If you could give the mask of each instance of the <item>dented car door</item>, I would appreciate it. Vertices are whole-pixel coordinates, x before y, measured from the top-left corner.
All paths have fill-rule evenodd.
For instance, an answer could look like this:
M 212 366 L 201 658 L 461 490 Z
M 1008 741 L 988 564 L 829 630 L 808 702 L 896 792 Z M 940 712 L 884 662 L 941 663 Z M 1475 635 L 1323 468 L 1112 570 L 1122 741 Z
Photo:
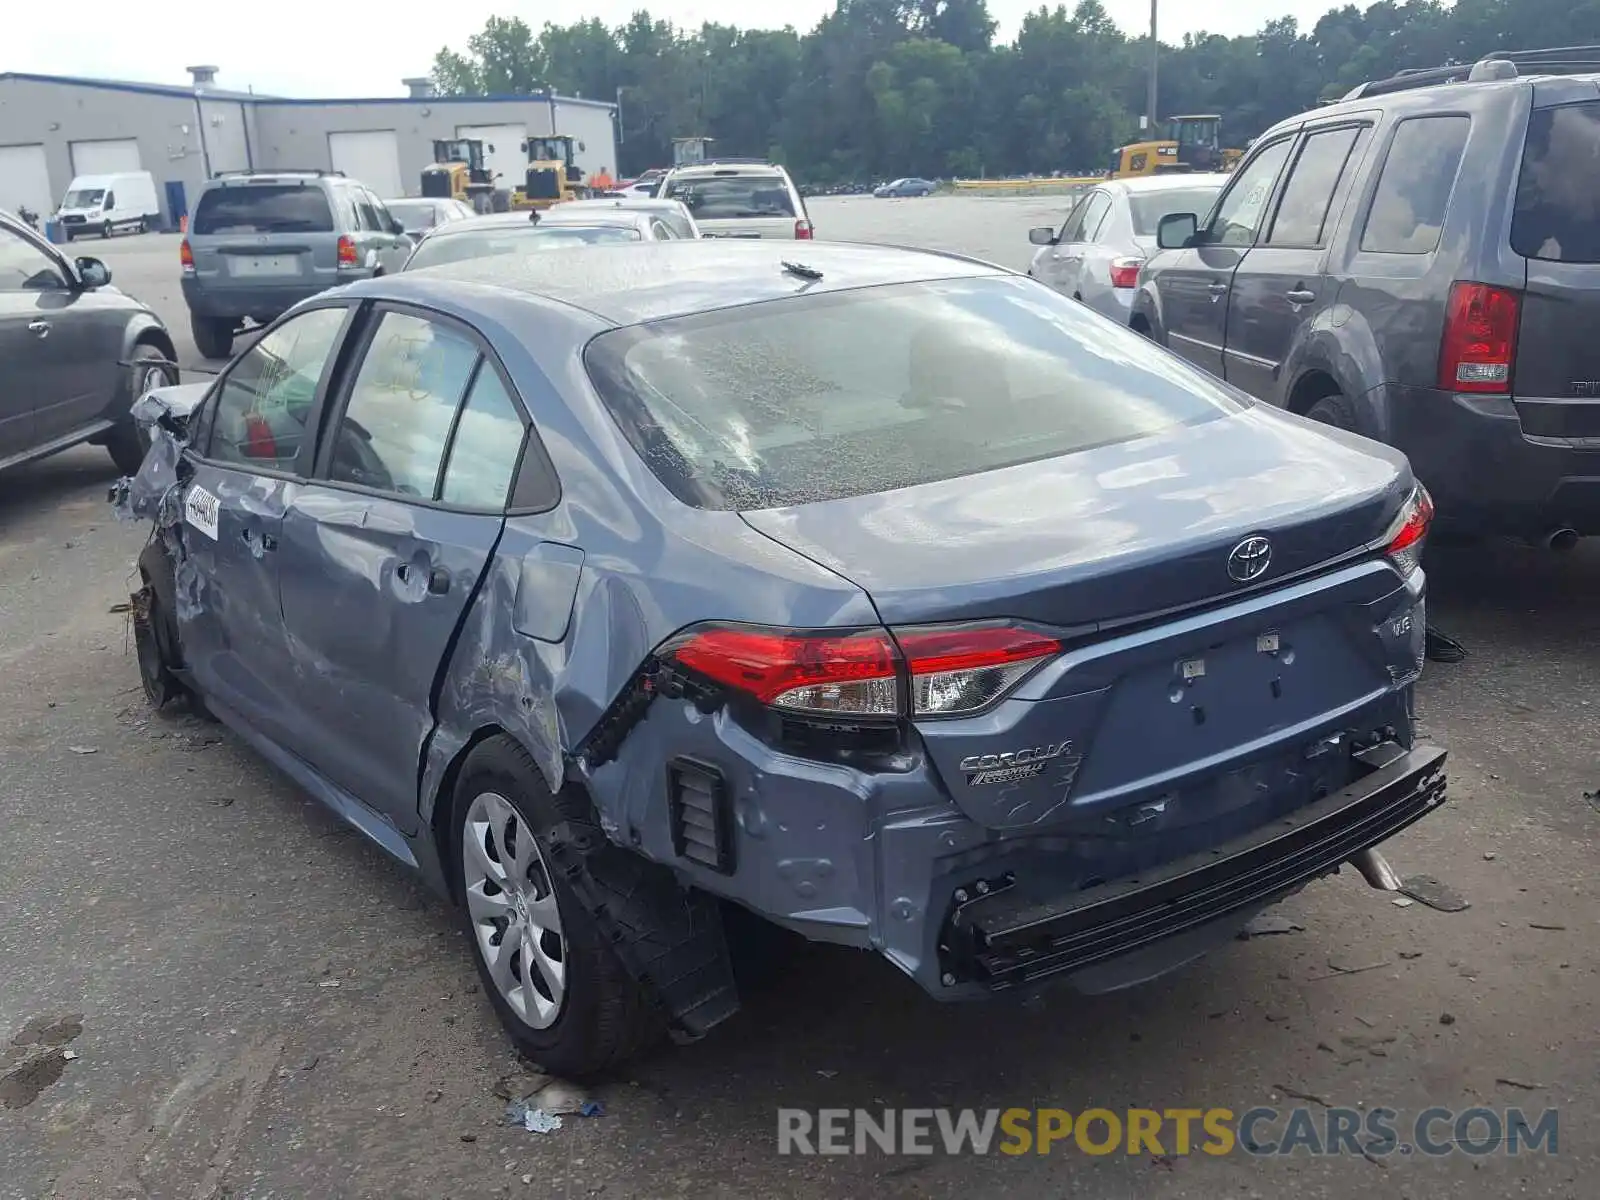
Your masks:
M 283 617 L 303 708 L 291 744 L 340 787 L 407 833 L 416 827 L 419 762 L 434 721 L 434 689 L 460 623 L 502 532 L 506 494 L 526 429 L 507 385 L 474 333 L 445 319 L 384 305 L 371 315 L 362 345 L 331 404 L 315 475 L 287 505 L 279 554 Z
M 178 612 L 186 658 L 203 692 L 277 739 L 293 724 L 295 703 L 278 600 L 278 555 L 284 511 L 310 464 L 316 408 L 350 309 L 344 304 L 303 311 L 278 325 L 232 363 L 211 393 L 191 457 L 195 468 L 183 501 L 183 541 L 187 569 L 180 574 L 178 594 L 185 596 L 184 579 L 194 579 L 194 591 Z

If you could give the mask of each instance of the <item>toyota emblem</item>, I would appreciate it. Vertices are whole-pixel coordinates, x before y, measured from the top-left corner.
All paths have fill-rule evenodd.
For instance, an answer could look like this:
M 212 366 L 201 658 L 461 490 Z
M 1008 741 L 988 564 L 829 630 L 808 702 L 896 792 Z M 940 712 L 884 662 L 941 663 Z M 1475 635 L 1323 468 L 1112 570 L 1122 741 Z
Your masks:
M 1239 583 L 1246 583 L 1258 579 L 1268 570 L 1272 555 L 1272 546 L 1266 537 L 1253 536 L 1243 540 L 1232 549 L 1227 558 L 1227 571 L 1230 578 Z

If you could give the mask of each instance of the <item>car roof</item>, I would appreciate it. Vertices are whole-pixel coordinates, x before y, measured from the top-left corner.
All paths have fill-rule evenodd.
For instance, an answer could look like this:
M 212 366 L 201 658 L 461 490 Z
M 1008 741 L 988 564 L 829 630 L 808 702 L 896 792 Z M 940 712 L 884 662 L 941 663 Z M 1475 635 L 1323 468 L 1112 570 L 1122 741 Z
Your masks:
M 1220 188 L 1230 177 L 1223 173 L 1173 173 L 1165 175 L 1157 175 L 1109 181 L 1121 187 L 1127 194 L 1136 195 L 1165 191 L 1181 190 L 1198 186 L 1212 186 Z
M 674 176 L 703 177 L 746 175 L 786 175 L 784 168 L 777 164 L 767 163 L 721 163 L 710 162 L 676 168 L 670 173 Z
M 430 236 L 453 235 L 491 229 L 524 226 L 536 227 L 541 224 L 558 224 L 565 228 L 578 227 L 618 227 L 637 228 L 648 222 L 648 216 L 636 212 L 598 211 L 593 213 L 571 214 L 572 219 L 551 216 L 547 213 L 539 214 L 539 219 L 535 222 L 528 212 L 514 212 L 485 214 L 463 219 L 441 227 Z
M 671 212 L 681 215 L 688 213 L 688 209 L 681 201 L 667 198 L 612 198 L 608 197 L 563 201 L 546 210 L 546 214 L 580 212 L 588 216 L 609 211 L 658 212 Z
M 778 241 L 719 242 L 688 239 L 617 246 L 583 246 L 548 254 L 507 255 L 439 265 L 387 278 L 378 282 L 405 288 L 405 280 L 424 277 L 434 285 L 450 281 L 488 286 L 504 292 L 554 299 L 620 326 L 754 304 L 790 297 L 912 282 L 1012 274 L 1004 268 L 951 254 L 854 243 L 814 242 L 802 245 Z M 786 269 L 787 262 L 821 273 L 821 279 L 809 279 Z M 360 283 L 351 291 L 369 289 Z

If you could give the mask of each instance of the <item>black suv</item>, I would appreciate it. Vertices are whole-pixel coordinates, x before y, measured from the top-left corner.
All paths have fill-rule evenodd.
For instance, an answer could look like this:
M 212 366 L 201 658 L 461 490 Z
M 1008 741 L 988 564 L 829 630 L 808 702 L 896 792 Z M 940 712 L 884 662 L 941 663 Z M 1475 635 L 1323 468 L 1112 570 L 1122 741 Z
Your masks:
M 1442 524 L 1467 533 L 1509 533 L 1565 547 L 1600 528 L 1600 49 L 1502 53 L 1469 65 L 1414 72 L 1361 85 L 1337 103 L 1280 123 L 1258 138 L 1208 216 L 1170 215 L 1160 223 L 1160 252 L 1144 268 L 1130 321 L 1136 329 L 1262 400 L 1404 450 L 1436 499 Z
M 96 258 L 68 258 L 19 221 L 0 212 L 0 470 L 87 442 L 106 446 L 117 468 L 131 475 L 141 463 L 147 441 L 129 413 L 132 402 L 147 389 L 177 382 L 174 345 L 160 319 L 146 306 L 111 286 L 111 271 Z

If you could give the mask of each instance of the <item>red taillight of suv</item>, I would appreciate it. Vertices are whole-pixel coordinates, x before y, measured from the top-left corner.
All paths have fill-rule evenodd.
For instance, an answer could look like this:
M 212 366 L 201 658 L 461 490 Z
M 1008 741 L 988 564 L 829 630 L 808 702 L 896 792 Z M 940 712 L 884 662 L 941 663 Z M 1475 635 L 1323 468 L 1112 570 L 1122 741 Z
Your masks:
M 1402 507 L 1387 533 L 1384 553 L 1403 577 L 1408 577 L 1419 568 L 1428 531 L 1435 514 L 1434 505 L 1428 492 L 1419 484 Z
M 1474 282 L 1457 281 L 1450 288 L 1441 347 L 1438 384 L 1441 389 L 1458 392 L 1506 394 L 1510 391 L 1516 347 L 1520 296 L 1516 291 Z
M 729 625 L 702 626 L 686 632 L 663 646 L 659 655 L 715 683 L 744 693 L 773 708 L 800 714 L 869 717 L 968 715 L 996 703 L 1063 648 L 1054 637 L 1010 625 L 979 624 L 901 628 L 892 633 L 879 629 L 843 632 L 811 632 Z
M 357 249 L 353 240 L 349 235 L 341 235 L 337 242 L 337 268 L 353 268 L 359 265 Z
M 180 262 L 183 273 L 190 274 L 195 272 L 195 263 L 191 247 L 186 238 L 180 244 Z
M 1111 283 L 1114 288 L 1132 288 L 1137 286 L 1139 270 L 1143 263 L 1142 259 L 1134 257 L 1120 257 L 1113 260 L 1110 267 L 1110 275 Z
M 796 220 L 794 236 L 798 240 L 813 240 L 814 234 L 812 223 L 808 220 L 804 219 Z

